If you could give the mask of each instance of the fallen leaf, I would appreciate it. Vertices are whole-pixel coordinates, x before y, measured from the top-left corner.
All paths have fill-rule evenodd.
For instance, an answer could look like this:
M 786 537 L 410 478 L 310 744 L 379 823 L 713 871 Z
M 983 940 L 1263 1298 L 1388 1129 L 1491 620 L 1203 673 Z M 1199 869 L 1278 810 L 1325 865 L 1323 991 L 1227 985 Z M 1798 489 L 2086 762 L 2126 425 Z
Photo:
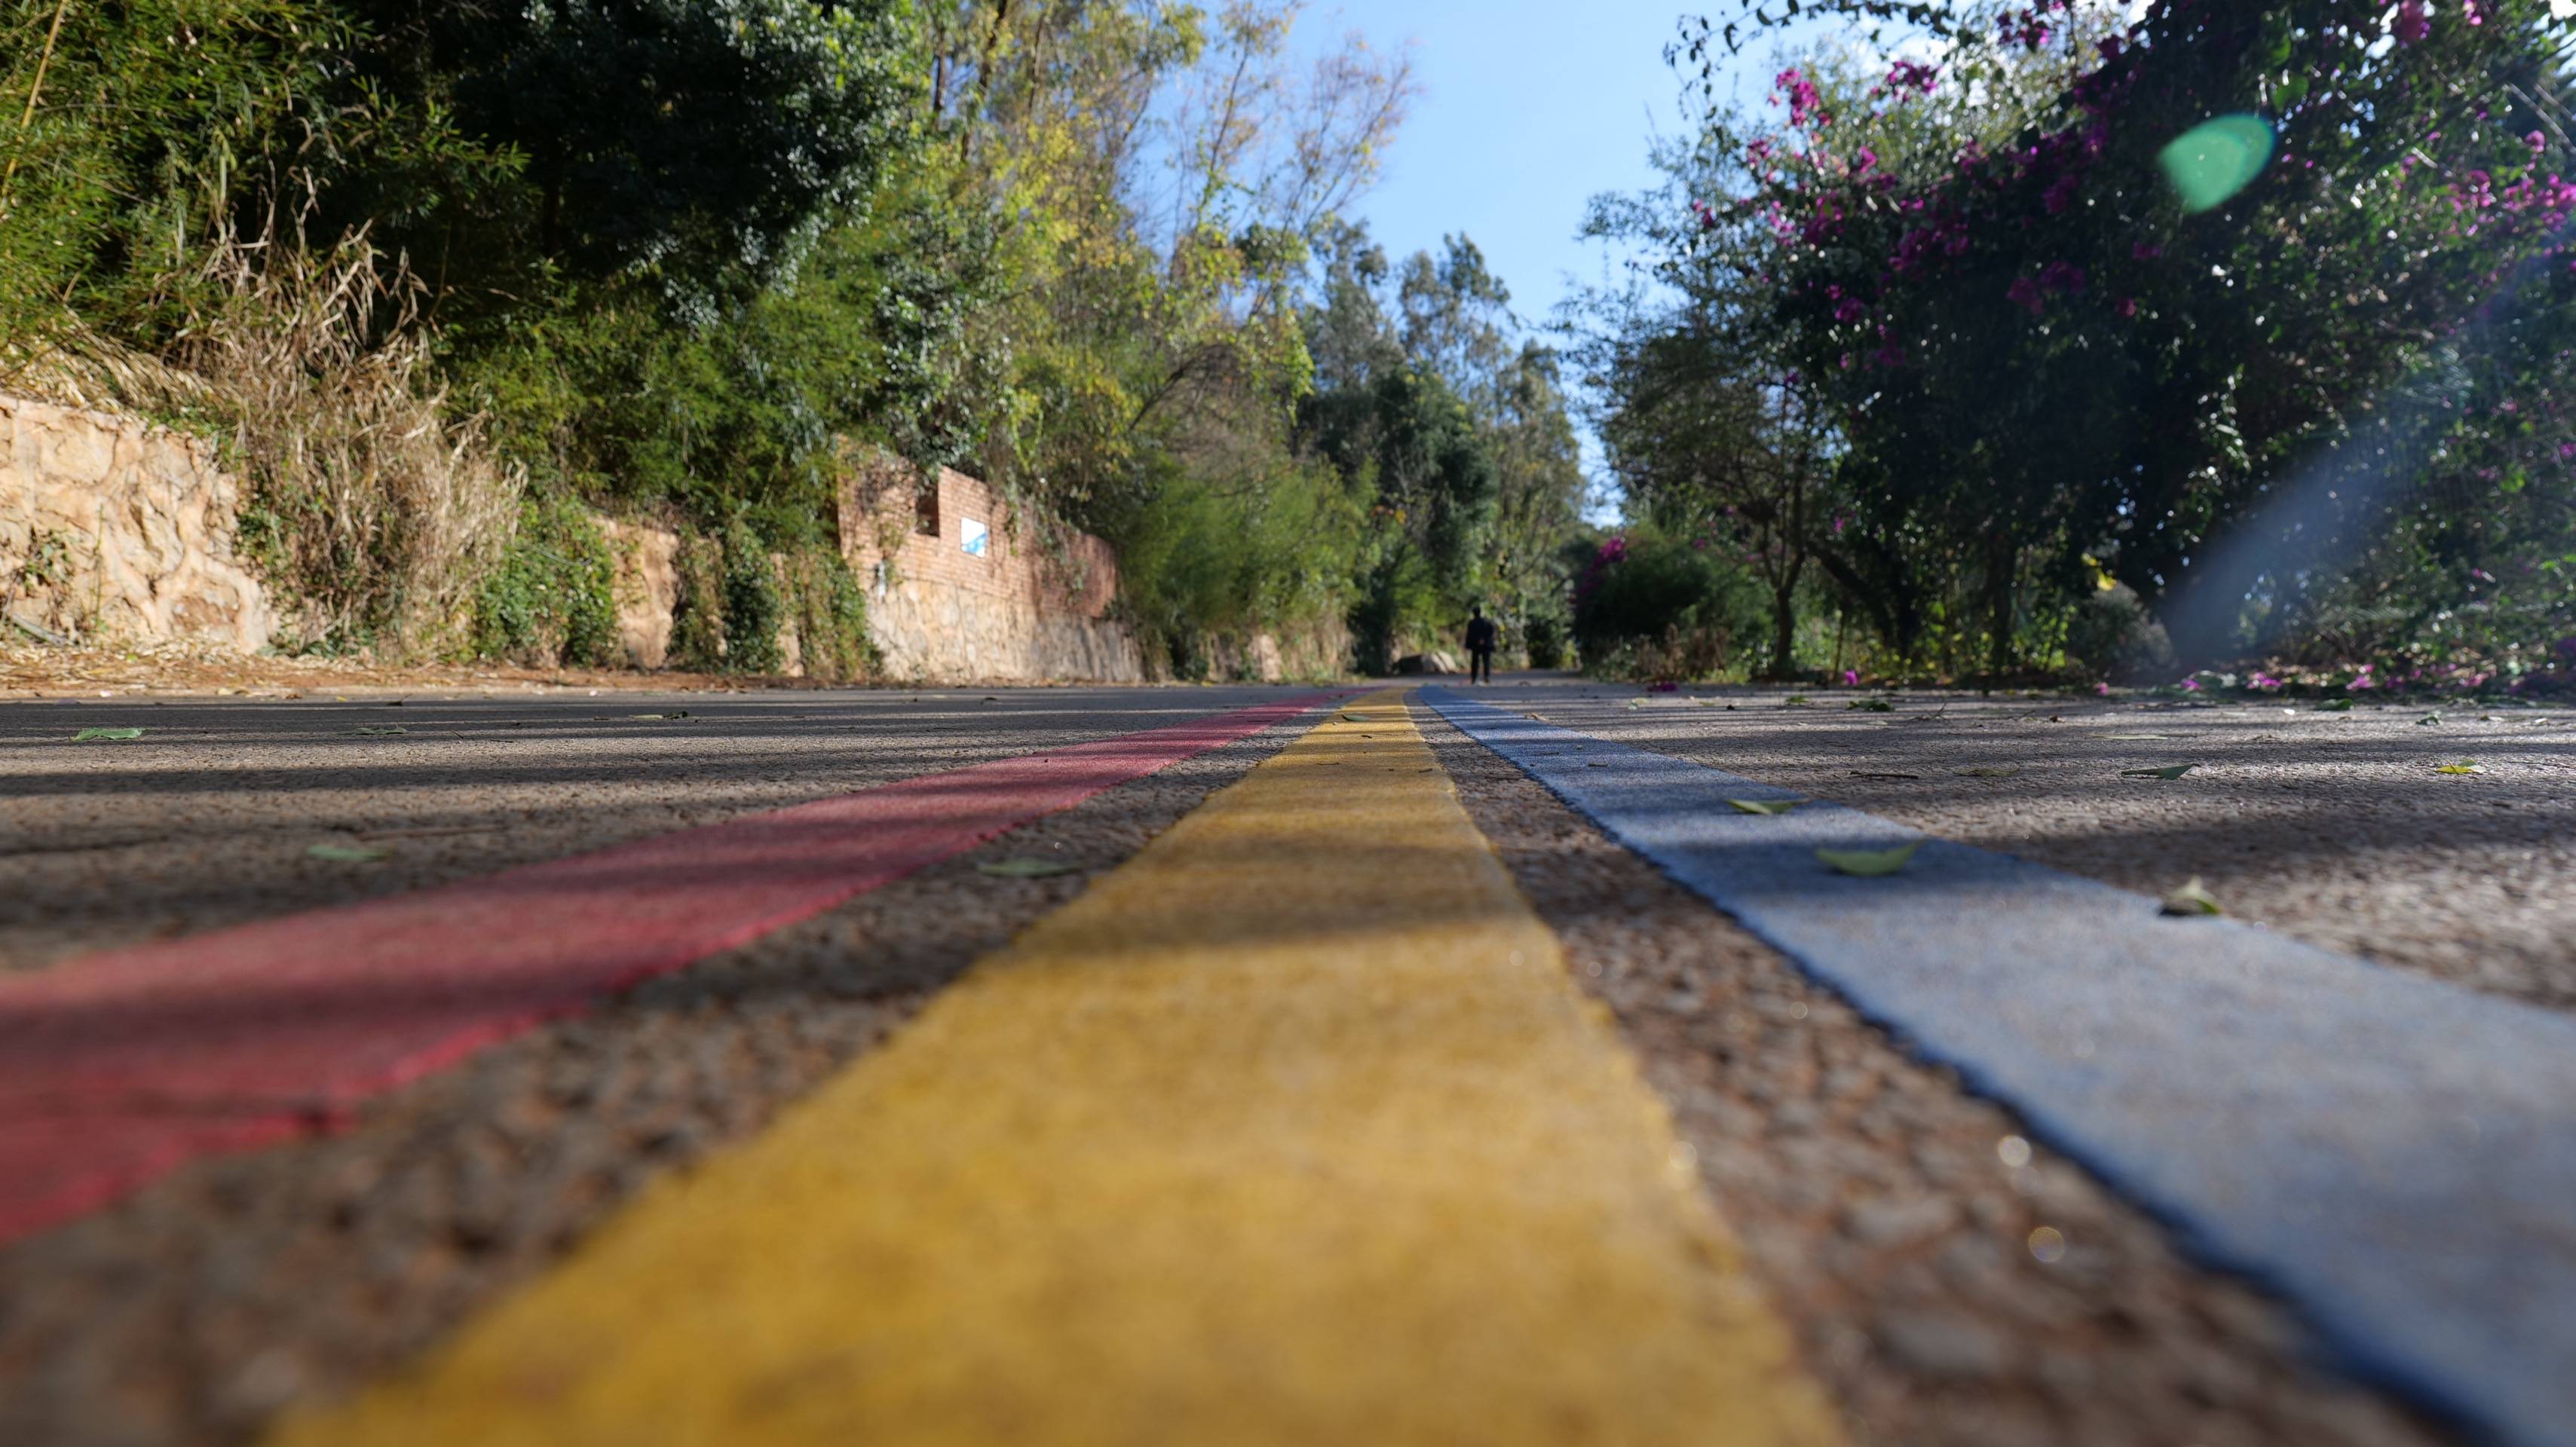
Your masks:
M 2354 700 L 2347 698 L 2325 700 L 2317 706 L 2317 711 L 2338 713 L 2351 711 L 2354 707 Z
M 2226 912 L 2214 896 L 2210 894 L 2199 877 L 2195 876 L 2165 898 L 2161 907 L 2161 913 L 2169 916 L 2211 916 L 2222 915 Z
M 305 852 L 311 858 L 331 862 L 374 862 L 386 858 L 389 851 L 370 847 L 323 843 L 309 846 Z
M 355 734 L 370 736 L 401 735 L 409 733 L 407 729 L 397 724 L 387 726 L 361 726 L 354 730 Z
M 2434 771 L 2442 775 L 2475 775 L 2482 774 L 2486 771 L 2472 760 L 2463 760 L 2458 763 L 2439 766 Z
M 1805 706 L 1811 704 L 1812 700 L 1808 697 L 1803 695 L 1793 695 L 1784 700 L 1783 707 L 1790 707 Z
M 630 715 L 630 719 L 642 721 L 686 719 L 690 716 L 687 712 L 683 711 L 668 713 L 649 713 Z
M 2002 779 L 2016 776 L 2022 771 L 2020 766 L 2006 765 L 1997 766 L 1978 766 L 1958 769 L 1953 772 L 1961 777 L 1988 779 Z
M 2443 723 L 2442 715 L 2436 711 L 2416 720 L 2417 726 L 2439 726 Z
M 1788 813 L 1807 800 L 1759 801 L 1728 798 L 1727 803 L 1740 812 L 1757 815 L 1774 816 Z
M 976 866 L 979 872 L 989 876 L 1008 878 L 1041 878 L 1077 872 L 1082 866 L 1064 861 L 1033 858 L 1014 858 L 995 861 L 979 862 Z
M 1850 776 L 1868 779 L 1895 780 L 1912 780 L 1921 778 L 1920 774 L 1908 772 L 1852 770 Z
M 74 735 L 73 742 L 130 741 L 144 737 L 145 729 L 138 727 L 89 727 L 81 730 Z
M 1846 706 L 1848 710 L 1855 710 L 1882 713 L 1894 712 L 1893 704 L 1888 700 L 1881 697 L 1849 701 Z
M 2168 780 L 2180 779 L 2193 770 L 2197 765 L 2177 765 L 2157 768 L 2126 770 L 2121 771 L 2121 777 L 2152 778 Z
M 1858 877 L 1879 877 L 1894 874 L 1906 866 L 1922 845 L 1919 840 L 1894 849 L 1883 851 L 1848 851 L 1821 849 L 1815 851 L 1816 857 L 1840 873 Z

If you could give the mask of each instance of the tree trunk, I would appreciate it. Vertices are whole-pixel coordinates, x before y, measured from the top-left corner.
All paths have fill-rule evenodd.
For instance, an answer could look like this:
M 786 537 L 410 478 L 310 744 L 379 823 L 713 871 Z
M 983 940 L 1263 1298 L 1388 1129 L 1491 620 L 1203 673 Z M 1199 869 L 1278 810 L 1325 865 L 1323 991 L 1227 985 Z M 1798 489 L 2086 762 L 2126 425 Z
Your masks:
M 1795 673 L 1794 642 L 1795 628 L 1794 593 L 1804 568 L 1805 557 L 1797 557 L 1776 580 L 1773 588 L 1775 605 L 1772 656 L 1768 672 L 1772 679 L 1787 680 Z
M 2015 561 L 2018 550 L 2008 536 L 1998 533 L 1989 537 L 1986 584 L 1990 638 L 1988 675 L 1991 681 L 2000 683 L 2011 670 L 2014 661 Z

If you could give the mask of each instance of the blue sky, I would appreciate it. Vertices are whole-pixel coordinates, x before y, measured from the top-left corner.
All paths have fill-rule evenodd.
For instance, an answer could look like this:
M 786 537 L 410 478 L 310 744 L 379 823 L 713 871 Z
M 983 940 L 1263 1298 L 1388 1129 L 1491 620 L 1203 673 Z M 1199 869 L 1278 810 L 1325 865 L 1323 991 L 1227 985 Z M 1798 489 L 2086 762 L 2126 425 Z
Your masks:
M 1575 240 L 1587 200 L 1599 191 L 1636 189 L 1651 181 L 1645 155 L 1650 134 L 1682 129 L 1678 83 L 1661 56 L 1684 10 L 1667 0 L 1381 0 L 1336 6 L 1324 0 L 1300 22 L 1309 44 L 1358 28 L 1380 49 L 1410 41 L 1424 92 L 1392 149 L 1381 183 L 1354 208 L 1393 254 L 1436 247 L 1445 233 L 1469 234 L 1513 292 L 1515 311 L 1542 323 L 1566 290 L 1563 275 L 1598 276 L 1602 249 Z
M 1372 0 L 1364 4 L 1320 0 L 1299 23 L 1303 42 L 1318 48 L 1356 28 L 1378 49 L 1410 42 L 1423 93 L 1395 142 L 1378 186 L 1351 208 L 1392 255 L 1437 248 L 1445 233 L 1471 236 L 1512 293 L 1514 310 L 1532 327 L 1543 327 L 1576 282 L 1601 280 L 1611 257 L 1602 245 L 1576 239 L 1588 201 L 1597 193 L 1640 190 L 1654 181 L 1647 157 L 1651 137 L 1688 129 L 1680 82 L 1662 56 L 1685 13 L 1706 13 L 1663 0 Z M 1590 473 L 1602 477 L 1598 446 L 1578 420 Z M 1768 45 L 1737 64 L 1740 75 L 1752 75 Z M 1615 504 L 1605 499 L 1591 510 L 1597 521 L 1615 517 Z

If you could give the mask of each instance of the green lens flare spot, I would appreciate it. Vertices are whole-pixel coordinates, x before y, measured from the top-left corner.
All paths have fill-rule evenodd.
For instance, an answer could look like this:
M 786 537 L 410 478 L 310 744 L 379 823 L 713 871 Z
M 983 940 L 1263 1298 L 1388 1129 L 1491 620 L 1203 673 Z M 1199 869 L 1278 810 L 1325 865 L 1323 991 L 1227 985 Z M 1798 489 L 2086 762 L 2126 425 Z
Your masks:
M 2260 174 L 2275 150 L 2275 135 L 2269 123 L 2258 115 L 2236 114 L 2215 118 L 2184 133 L 2158 153 L 2158 163 L 2188 211 L 2198 214 L 2220 206 L 2238 194 Z

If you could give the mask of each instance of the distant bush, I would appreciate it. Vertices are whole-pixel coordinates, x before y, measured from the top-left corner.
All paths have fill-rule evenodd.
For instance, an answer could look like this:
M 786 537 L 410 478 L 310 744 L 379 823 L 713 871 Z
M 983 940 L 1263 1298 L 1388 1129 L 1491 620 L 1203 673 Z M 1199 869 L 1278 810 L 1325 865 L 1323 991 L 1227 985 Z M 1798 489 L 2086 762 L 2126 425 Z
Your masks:
M 2164 631 L 2135 592 L 2121 584 L 2098 591 L 2076 604 L 2069 617 L 2063 646 L 2069 665 L 2082 676 L 2095 679 L 2167 674 L 2175 666 L 2173 651 Z
M 750 674 L 778 673 L 784 665 L 777 638 L 785 613 L 776 568 L 760 535 L 739 518 L 724 530 L 721 545 L 722 568 L 721 579 L 725 671 Z
M 1680 678 L 1709 677 L 1728 669 L 1740 640 L 1759 639 L 1766 617 L 1762 594 L 1754 579 L 1723 561 L 1714 551 L 1649 532 L 1637 531 L 1605 540 L 1577 586 L 1574 632 L 1588 667 L 1598 671 Z
M 837 549 L 817 544 L 796 550 L 788 559 L 789 580 L 794 597 L 802 666 L 807 677 L 830 682 L 857 681 L 875 677 L 883 664 L 868 627 L 866 593 Z
M 695 672 L 718 672 L 724 667 L 726 631 L 724 614 L 723 561 L 721 548 L 715 541 L 692 534 L 682 534 L 674 559 L 677 585 L 670 656 L 675 666 Z
M 568 664 L 604 667 L 617 661 L 618 627 L 614 588 L 615 560 L 610 543 L 587 511 L 568 499 L 528 500 L 498 566 L 482 580 L 474 596 L 473 651 L 478 655 L 538 665 Z

